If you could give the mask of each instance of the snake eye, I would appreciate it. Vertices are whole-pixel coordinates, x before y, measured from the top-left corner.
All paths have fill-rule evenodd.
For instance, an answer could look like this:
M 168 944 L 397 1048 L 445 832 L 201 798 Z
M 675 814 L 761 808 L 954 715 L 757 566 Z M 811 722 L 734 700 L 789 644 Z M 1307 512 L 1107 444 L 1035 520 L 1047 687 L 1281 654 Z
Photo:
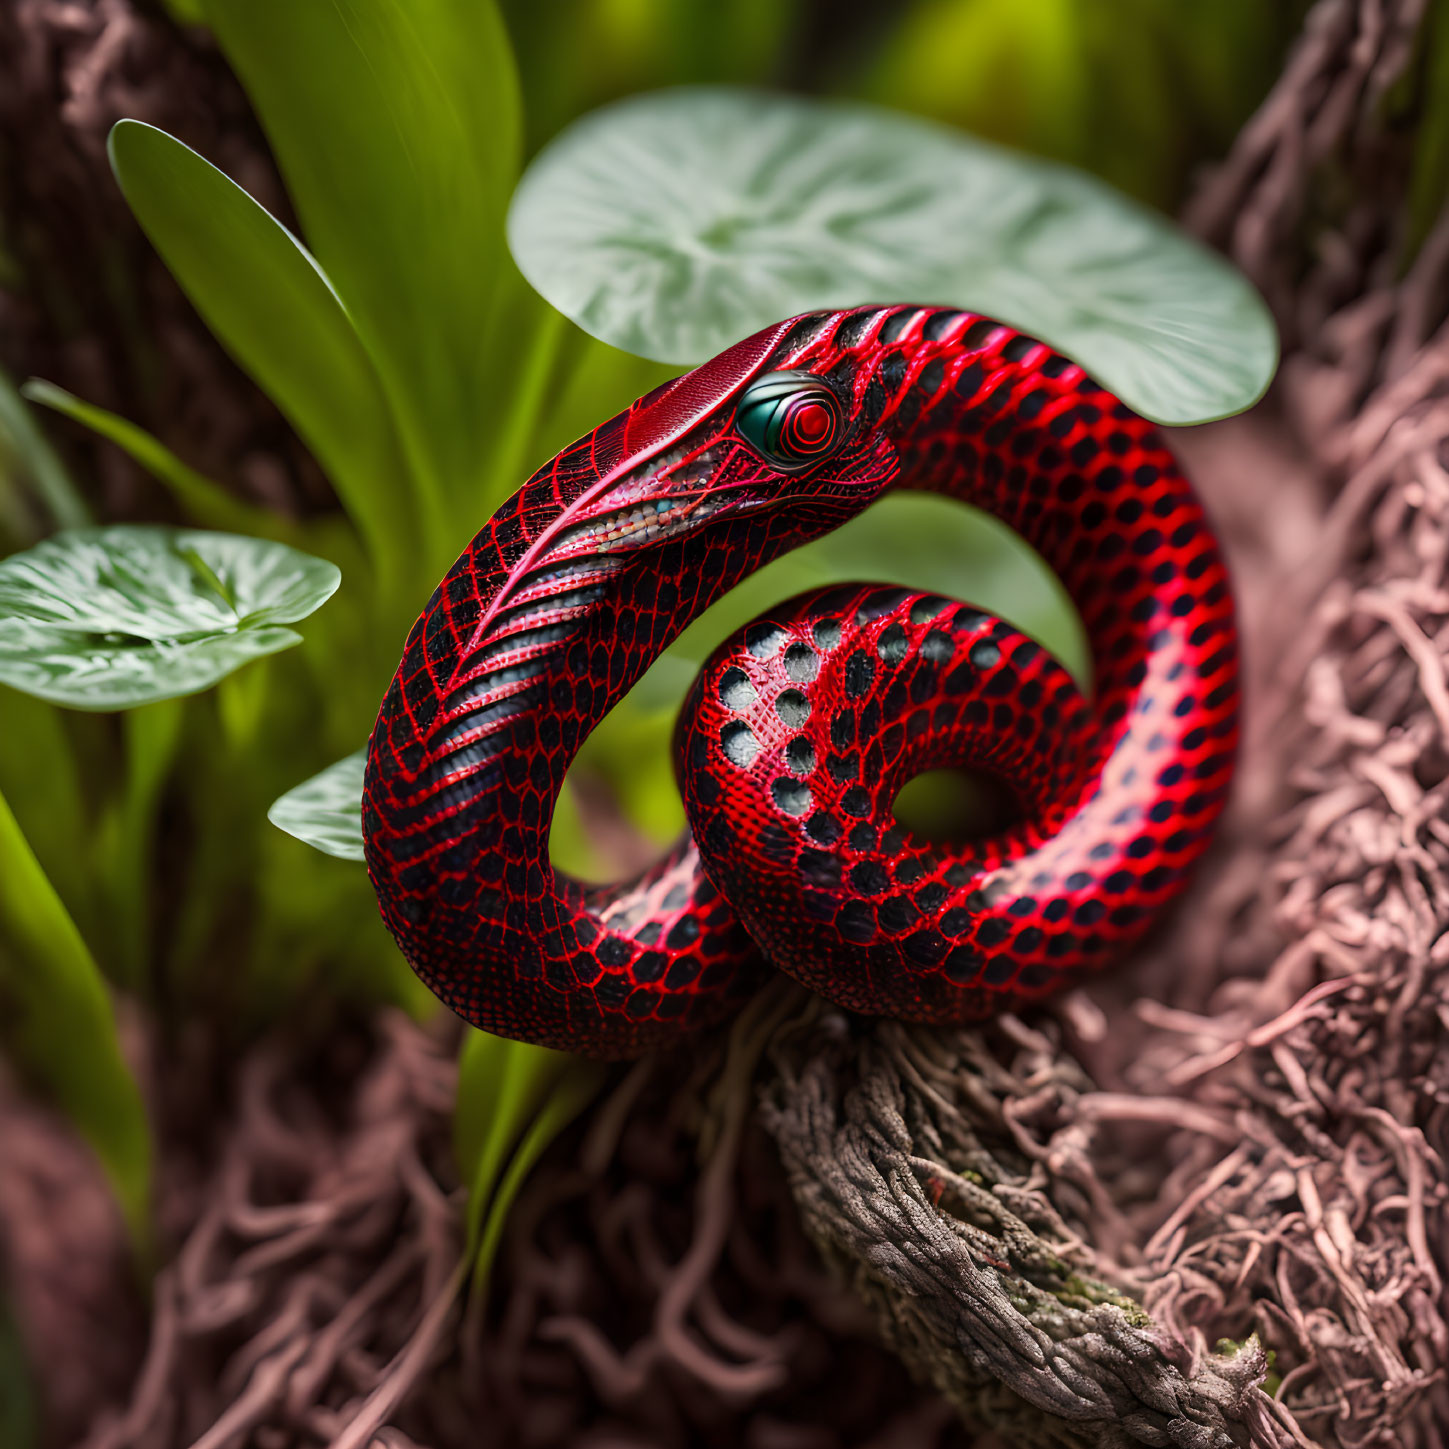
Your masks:
M 738 404 L 735 423 L 739 435 L 776 470 L 787 473 L 803 471 L 821 462 L 839 447 L 845 431 L 844 410 L 832 387 L 811 373 L 800 371 L 775 371 L 759 377 L 746 388 Z

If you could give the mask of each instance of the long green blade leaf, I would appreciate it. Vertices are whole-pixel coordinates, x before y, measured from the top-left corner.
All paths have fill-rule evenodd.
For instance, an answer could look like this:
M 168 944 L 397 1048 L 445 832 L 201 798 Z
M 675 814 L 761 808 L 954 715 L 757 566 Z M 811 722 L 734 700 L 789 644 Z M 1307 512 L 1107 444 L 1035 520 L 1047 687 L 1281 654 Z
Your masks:
M 444 488 L 478 474 L 489 438 L 489 396 L 497 387 L 498 360 L 485 345 L 499 281 L 508 267 L 501 223 L 519 164 L 520 109 L 512 49 L 492 0 L 206 0 L 207 15 L 266 129 L 309 243 L 368 345 L 402 422 L 410 456 L 430 473 L 435 508 Z
M 227 176 L 167 133 L 133 120 L 119 122 L 110 135 L 111 162 L 129 205 L 168 266 L 215 334 L 288 416 L 327 472 L 347 509 L 382 559 L 406 548 L 410 519 L 406 506 L 405 473 L 386 402 L 367 354 L 324 274 L 295 237 Z
M 472 1030 L 465 1037 L 459 1063 L 458 1093 L 454 1124 L 454 1149 L 461 1176 L 470 1188 L 465 1217 L 465 1261 L 470 1262 L 475 1295 L 483 1292 L 507 1212 L 535 1161 L 548 1144 L 598 1092 L 607 1070 L 598 1062 Z
M 140 1092 L 122 1056 L 109 996 L 93 957 L 37 861 L 5 800 L 0 796 L 0 995 L 6 1002 L 7 1041 L 48 1087 L 96 1152 L 113 1185 L 134 1241 L 140 1246 L 147 1242 L 150 1200 L 151 1140 Z
M 62 463 L 43 435 L 8 377 L 0 372 L 0 456 L 8 449 L 18 458 L 28 480 L 49 511 L 57 526 L 64 528 L 82 527 L 90 521 L 88 509 L 74 487 Z
M 606 1079 L 606 1067 L 601 1063 L 581 1058 L 575 1059 L 537 1110 L 492 1195 L 472 1253 L 471 1292 L 481 1311 L 481 1296 L 486 1293 L 493 1264 L 510 1211 L 531 1170 L 548 1146 L 596 1097 Z M 469 1243 L 475 1242 L 470 1232 Z

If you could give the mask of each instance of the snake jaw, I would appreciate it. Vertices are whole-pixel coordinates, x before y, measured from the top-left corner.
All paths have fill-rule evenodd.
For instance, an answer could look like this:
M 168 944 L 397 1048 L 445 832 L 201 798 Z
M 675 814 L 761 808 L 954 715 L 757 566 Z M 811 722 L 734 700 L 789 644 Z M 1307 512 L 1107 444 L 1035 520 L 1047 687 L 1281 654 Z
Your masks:
M 776 480 L 733 439 L 716 436 L 711 442 L 687 441 L 652 459 L 600 497 L 592 500 L 587 516 L 569 524 L 550 551 L 551 562 L 585 555 L 632 553 L 656 544 L 674 541 L 723 516 L 737 516 L 780 504 L 782 479 Z
M 778 505 L 778 500 L 737 495 L 731 496 L 723 490 L 659 500 L 605 515 L 572 529 L 559 543 L 557 557 L 571 559 L 590 554 L 634 553 L 656 544 L 674 541 L 727 514 L 733 517 Z
M 592 501 L 588 516 L 572 524 L 560 536 L 553 552 L 556 557 L 575 557 L 582 553 L 599 553 L 662 542 L 691 530 L 716 511 L 710 502 L 710 487 L 721 459 L 720 449 L 686 443 L 651 459 L 601 497 Z
M 562 536 L 557 545 L 556 556 L 570 558 L 589 553 L 607 553 L 616 547 L 650 543 L 674 536 L 683 530 L 691 513 L 691 500 L 660 500 L 642 502 L 631 509 L 615 510 L 575 526 Z

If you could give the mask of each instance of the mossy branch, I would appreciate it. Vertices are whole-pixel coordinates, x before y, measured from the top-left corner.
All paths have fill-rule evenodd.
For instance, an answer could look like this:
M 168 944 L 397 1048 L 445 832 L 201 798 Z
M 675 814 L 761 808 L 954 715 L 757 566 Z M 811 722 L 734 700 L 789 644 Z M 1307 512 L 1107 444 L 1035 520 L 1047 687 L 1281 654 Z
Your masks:
M 778 1041 L 764 1103 L 765 1122 L 779 1145 L 808 1231 L 823 1254 L 869 1304 L 888 1346 L 957 1405 L 968 1422 L 1002 1431 L 1013 1445 L 1170 1445 L 1193 1449 L 1293 1444 L 1294 1432 L 1260 1388 L 1270 1364 L 1255 1337 L 1226 1354 L 1199 1356 L 1158 1328 L 1133 1297 L 1105 1282 L 1053 1198 L 1072 1200 L 1073 1184 L 1021 1148 L 1010 1112 L 1035 1091 L 1072 1097 L 1091 1088 L 1077 1063 L 1044 1037 L 1013 1022 L 977 1031 L 934 1032 L 883 1022 L 855 1031 L 841 1014 L 821 1014 Z

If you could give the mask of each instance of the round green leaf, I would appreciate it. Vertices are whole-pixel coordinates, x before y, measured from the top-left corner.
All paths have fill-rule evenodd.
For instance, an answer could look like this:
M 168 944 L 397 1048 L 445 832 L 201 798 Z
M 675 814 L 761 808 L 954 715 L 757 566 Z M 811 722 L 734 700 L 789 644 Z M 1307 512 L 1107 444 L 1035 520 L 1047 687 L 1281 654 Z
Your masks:
M 0 562 L 0 682 L 61 705 L 88 710 L 121 709 L 204 690 L 250 660 L 300 643 L 300 636 L 284 626 L 308 616 L 334 592 L 341 578 L 335 565 L 274 542 L 215 532 L 128 525 L 70 530 Z
M 896 301 L 951 305 L 993 316 L 1061 349 L 1139 412 L 1164 423 L 1195 423 L 1241 411 L 1262 395 L 1277 362 L 1276 335 L 1263 301 L 1235 269 L 1160 218 L 1080 172 L 994 147 L 938 125 L 872 107 L 726 88 L 692 87 L 645 94 L 596 111 L 566 130 L 536 158 L 519 185 L 509 216 L 509 240 L 521 271 L 550 302 L 592 334 L 615 346 L 666 362 L 695 364 L 749 333 L 798 312 Z
M 268 811 L 268 818 L 273 825 L 320 851 L 344 859 L 359 861 L 364 859 L 361 817 L 361 805 L 366 752 L 365 748 L 338 761 L 277 799 Z

